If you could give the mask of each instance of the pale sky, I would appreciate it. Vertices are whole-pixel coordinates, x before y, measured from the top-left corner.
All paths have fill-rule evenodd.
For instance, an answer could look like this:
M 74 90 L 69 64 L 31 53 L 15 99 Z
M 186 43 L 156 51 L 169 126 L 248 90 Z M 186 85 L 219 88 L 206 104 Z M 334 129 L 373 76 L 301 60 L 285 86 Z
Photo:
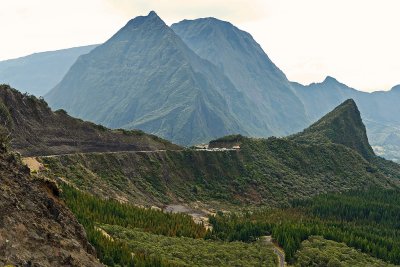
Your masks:
M 228 21 L 252 34 L 277 66 L 283 70 L 290 80 L 306 84 L 313 82 L 319 82 L 329 75 L 350 86 L 364 91 L 387 90 L 400 83 L 400 0 L 0 0 L 0 60 L 18 57 L 32 53 L 104 42 L 110 37 L 130 19 L 140 15 L 145 15 L 153 9 L 169 25 L 180 20 L 211 16 Z

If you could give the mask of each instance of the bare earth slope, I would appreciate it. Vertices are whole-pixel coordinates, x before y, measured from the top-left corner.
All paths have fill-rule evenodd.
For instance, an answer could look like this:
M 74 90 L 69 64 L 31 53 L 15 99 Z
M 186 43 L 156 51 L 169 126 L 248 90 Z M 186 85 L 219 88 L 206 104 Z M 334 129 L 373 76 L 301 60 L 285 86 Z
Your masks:
M 94 255 L 94 250 L 88 242 L 84 231 L 73 215 L 57 197 L 57 189 L 50 182 L 36 181 L 31 177 L 27 168 L 22 166 L 16 156 L 7 152 L 2 144 L 0 152 L 0 266 L 11 264 L 16 266 L 102 266 Z

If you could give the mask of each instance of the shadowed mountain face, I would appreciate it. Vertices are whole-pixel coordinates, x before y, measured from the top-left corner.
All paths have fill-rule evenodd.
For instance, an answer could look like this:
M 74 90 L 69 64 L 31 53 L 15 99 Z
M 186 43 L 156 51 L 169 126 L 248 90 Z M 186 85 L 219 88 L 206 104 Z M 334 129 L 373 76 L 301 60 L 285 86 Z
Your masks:
M 63 111 L 52 112 L 45 101 L 35 98 L 37 97 L 24 95 L 6 85 L 0 85 L 0 124 L 7 127 L 8 134 L 12 139 L 11 144 L 14 149 L 26 156 L 37 155 L 46 155 L 87 152 L 128 151 L 179 149 L 179 147 L 157 137 L 139 131 L 111 130 L 99 125 L 73 118 L 68 115 Z
M 53 108 L 63 108 L 73 115 L 79 117 L 115 128 L 138 128 L 174 141 L 181 144 L 191 144 L 201 142 L 233 132 L 248 134 L 257 120 L 245 107 L 250 104 L 217 67 L 197 55 L 152 11 L 148 16 L 135 18 L 131 21 L 104 44 L 98 47 L 90 53 L 79 58 L 59 85 L 45 97 Z
M 239 29 L 228 22 L 218 20 L 214 18 L 203 18 L 205 19 L 187 20 L 172 25 L 171 27 L 193 51 L 203 58 L 208 60 L 218 66 L 240 91 L 251 100 L 251 107 L 248 107 L 254 115 L 260 117 L 263 124 L 259 126 L 259 130 L 251 135 L 269 136 L 267 135 L 284 135 L 303 129 L 308 122 L 305 115 L 303 104 L 295 94 L 289 82 L 283 72 L 276 67 L 259 45 L 250 34 Z M 272 131 L 266 131 L 269 127 Z
M 2 61 L 0 61 L 0 84 L 9 84 L 19 89 L 23 92 L 27 92 L 36 96 L 43 96 L 61 81 L 64 76 L 72 65 L 80 55 L 88 53 L 98 45 L 88 45 L 90 46 L 85 46 L 60 50 L 48 52 L 42 52 L 19 58 Z

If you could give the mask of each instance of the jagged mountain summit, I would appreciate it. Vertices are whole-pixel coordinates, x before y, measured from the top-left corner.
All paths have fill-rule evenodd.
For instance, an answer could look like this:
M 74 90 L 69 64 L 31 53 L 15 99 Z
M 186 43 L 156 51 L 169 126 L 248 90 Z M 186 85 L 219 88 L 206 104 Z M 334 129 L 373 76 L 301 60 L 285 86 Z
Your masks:
M 143 16 L 133 19 L 105 43 L 86 55 L 80 57 L 61 82 L 45 97 L 54 109 L 62 108 L 75 116 L 106 125 L 113 128 L 137 128 L 160 136 L 181 144 L 197 143 L 233 132 L 248 133 L 253 126 L 252 114 L 246 110 L 247 101 L 217 67 L 197 55 L 159 18 L 154 11 L 147 16 Z
M 79 56 L 87 53 L 94 49 L 97 45 L 91 45 L 87 46 L 77 47 L 53 51 L 37 53 L 19 58 L 2 61 L 0 61 L 0 84 L 9 84 L 23 92 L 27 92 L 36 96 L 43 96 L 53 88 L 60 82 L 71 66 Z
M 171 26 L 171 27 L 193 51 L 203 58 L 208 60 L 213 63 L 221 69 L 239 90 L 251 100 L 252 107 L 250 108 L 252 113 L 260 117 L 263 124 L 259 126 L 258 131 L 251 134 L 254 136 L 267 136 L 272 134 L 280 136 L 295 132 L 304 128 L 308 123 L 302 103 L 295 93 L 285 75 L 272 61 L 250 34 L 239 29 L 230 23 L 213 18 L 204 18 L 193 20 L 184 20 Z M 268 132 L 267 129 L 273 129 Z
M 368 159 L 374 157 L 375 155 L 372 148 L 369 143 L 365 127 L 362 121 L 360 113 L 356 104 L 353 99 L 349 99 L 334 109 L 334 110 L 323 117 L 318 121 L 302 132 L 293 136 L 292 139 L 297 141 L 318 142 L 324 142 L 322 143 L 331 142 L 337 144 L 341 144 L 353 149 L 361 154 L 364 158 Z

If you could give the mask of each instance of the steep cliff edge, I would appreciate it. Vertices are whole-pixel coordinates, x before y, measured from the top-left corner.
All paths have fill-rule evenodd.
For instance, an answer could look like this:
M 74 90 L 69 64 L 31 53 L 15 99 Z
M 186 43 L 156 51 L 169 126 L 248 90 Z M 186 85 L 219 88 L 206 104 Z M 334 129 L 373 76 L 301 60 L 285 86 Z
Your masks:
M 28 169 L 21 164 L 18 155 L 8 152 L 2 142 L 0 152 L 0 266 L 10 264 L 18 266 L 102 266 L 96 259 L 94 250 L 86 238 L 86 234 L 71 212 L 63 204 L 58 197 L 58 189 L 52 182 L 34 179 L 29 173 Z

